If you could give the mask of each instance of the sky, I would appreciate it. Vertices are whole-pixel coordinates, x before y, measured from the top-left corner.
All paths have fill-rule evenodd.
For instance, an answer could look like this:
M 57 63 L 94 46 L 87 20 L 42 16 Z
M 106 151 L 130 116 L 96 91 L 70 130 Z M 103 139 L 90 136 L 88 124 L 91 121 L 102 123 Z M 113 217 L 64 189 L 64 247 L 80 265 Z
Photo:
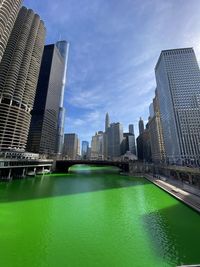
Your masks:
M 80 139 L 90 141 L 95 132 L 104 130 L 105 112 L 109 113 L 111 122 L 121 122 L 126 132 L 129 124 L 134 124 L 136 136 L 138 132 L 138 121 L 141 116 L 146 123 L 149 115 L 149 106 L 154 96 L 156 85 L 154 69 L 161 50 L 185 47 L 193 47 L 196 53 L 197 58 L 200 62 L 200 0 L 194 0 L 80 0 L 24 0 L 23 4 L 37 12 L 45 23 L 47 31 L 46 38 L 46 44 L 54 43 L 60 40 L 67 40 L 70 44 L 67 75 L 67 82 L 65 90 L 65 106 L 67 111 L 65 123 L 65 133 L 77 133 Z

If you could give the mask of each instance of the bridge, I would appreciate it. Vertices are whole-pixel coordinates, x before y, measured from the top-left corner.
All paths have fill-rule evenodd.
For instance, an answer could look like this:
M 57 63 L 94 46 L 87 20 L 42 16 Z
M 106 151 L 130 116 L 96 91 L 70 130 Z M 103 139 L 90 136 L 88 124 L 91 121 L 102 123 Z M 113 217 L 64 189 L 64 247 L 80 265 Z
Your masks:
M 96 160 L 57 160 L 56 162 L 55 171 L 59 173 L 68 173 L 70 167 L 74 165 L 79 165 L 83 164 L 86 165 L 103 166 L 114 166 L 119 168 L 124 172 L 129 172 L 129 164 L 128 162 L 118 161 L 114 161 Z

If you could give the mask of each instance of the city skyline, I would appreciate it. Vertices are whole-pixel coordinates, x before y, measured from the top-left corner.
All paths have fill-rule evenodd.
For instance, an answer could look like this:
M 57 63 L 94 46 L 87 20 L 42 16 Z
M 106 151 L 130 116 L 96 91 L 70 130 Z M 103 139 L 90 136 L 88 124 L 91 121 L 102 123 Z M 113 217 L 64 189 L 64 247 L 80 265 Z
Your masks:
M 92 4 L 87 0 L 83 2 L 64 1 L 59 0 L 48 5 L 46 2 L 25 0 L 23 4 L 33 9 L 40 14 L 47 25 L 47 34 L 46 43 L 53 43 L 60 39 L 70 42 L 69 64 L 68 69 L 65 102 L 67 109 L 65 128 L 65 133 L 77 132 L 81 140 L 89 141 L 94 132 L 104 129 L 104 114 L 108 112 L 113 121 L 120 121 L 124 126 L 126 131 L 130 123 L 135 125 L 136 137 L 138 133 L 138 123 L 140 116 L 147 122 L 149 111 L 149 104 L 153 98 L 156 85 L 154 69 L 161 50 L 184 47 L 193 47 L 199 61 L 200 55 L 199 45 L 200 41 L 199 34 L 200 23 L 199 18 L 200 5 L 198 1 L 182 1 L 180 6 L 180 1 L 167 1 L 142 1 L 124 1 L 120 3 L 95 0 Z

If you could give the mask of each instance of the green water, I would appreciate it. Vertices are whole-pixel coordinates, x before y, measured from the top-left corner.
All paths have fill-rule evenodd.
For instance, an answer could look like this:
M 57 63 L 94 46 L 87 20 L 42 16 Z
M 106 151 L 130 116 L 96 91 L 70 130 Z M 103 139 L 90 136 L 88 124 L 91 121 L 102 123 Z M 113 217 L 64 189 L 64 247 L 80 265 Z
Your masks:
M 162 267 L 175 266 L 179 264 L 189 264 L 200 263 L 200 215 L 144 179 L 125 176 L 120 175 L 115 168 L 101 167 L 75 166 L 70 174 L 54 175 L 32 178 L 4 183 L 0 183 L 0 266 L 4 267 L 79 267 L 83 266 L 88 267 L 119 267 Z

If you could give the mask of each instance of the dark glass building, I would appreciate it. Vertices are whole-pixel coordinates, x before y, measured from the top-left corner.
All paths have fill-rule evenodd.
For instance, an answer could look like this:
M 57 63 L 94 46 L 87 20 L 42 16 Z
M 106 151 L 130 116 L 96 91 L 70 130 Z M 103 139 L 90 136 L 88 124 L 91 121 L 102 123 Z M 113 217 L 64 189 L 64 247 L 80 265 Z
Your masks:
M 89 142 L 87 141 L 82 141 L 82 153 L 81 154 L 83 159 L 86 159 L 88 154 L 89 144 Z
M 144 123 L 142 119 L 143 118 L 140 118 L 139 123 L 139 134 L 142 134 L 144 131 Z
M 73 160 L 77 159 L 78 151 L 78 138 L 77 134 L 73 133 L 69 133 L 64 135 L 64 141 L 63 156 L 68 159 Z
M 63 106 L 67 64 L 68 50 L 68 44 L 65 40 L 57 43 L 56 44 L 46 45 L 44 50 L 37 89 L 36 94 L 34 106 L 32 113 L 32 117 L 30 130 L 29 135 L 27 150 L 34 152 L 48 155 L 59 154 L 62 152 L 62 148 L 64 139 L 64 129 L 65 111 Z

